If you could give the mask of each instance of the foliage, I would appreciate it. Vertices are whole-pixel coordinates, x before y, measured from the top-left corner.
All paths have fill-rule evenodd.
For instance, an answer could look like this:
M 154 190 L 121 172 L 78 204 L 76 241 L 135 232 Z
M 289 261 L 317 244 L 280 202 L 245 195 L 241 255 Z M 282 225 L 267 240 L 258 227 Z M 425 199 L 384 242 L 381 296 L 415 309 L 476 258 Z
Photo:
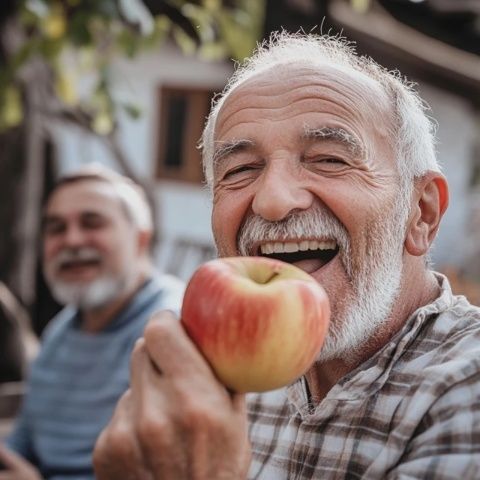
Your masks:
M 76 113 L 70 119 L 81 121 L 97 134 L 110 134 L 119 108 L 134 118 L 140 114 L 138 108 L 113 97 L 109 67 L 113 59 L 122 56 L 133 58 L 141 52 L 158 47 L 169 38 L 175 41 L 186 54 L 195 54 L 209 60 L 232 57 L 239 60 L 249 54 L 261 32 L 264 10 L 264 1 L 252 0 L 208 0 L 190 1 L 168 0 L 58 0 L 21 0 L 16 3 L 15 10 L 2 30 L 2 51 L 4 63 L 0 71 L 0 131 L 17 126 L 22 120 L 25 113 L 25 87 L 37 77 L 24 73 L 40 62 L 48 68 L 48 93 L 67 110 Z

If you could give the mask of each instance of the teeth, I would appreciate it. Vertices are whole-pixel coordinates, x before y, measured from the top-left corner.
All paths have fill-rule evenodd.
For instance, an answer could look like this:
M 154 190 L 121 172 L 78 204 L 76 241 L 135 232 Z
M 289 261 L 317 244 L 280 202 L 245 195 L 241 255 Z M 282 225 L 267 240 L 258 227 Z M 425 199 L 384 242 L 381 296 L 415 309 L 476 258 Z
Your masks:
M 283 253 L 284 251 L 284 244 L 279 242 L 275 242 L 273 246 L 274 253 Z
M 284 246 L 284 252 L 288 253 L 293 252 L 295 252 L 299 250 L 299 244 L 295 243 L 285 243 Z
M 329 241 L 305 240 L 300 242 L 269 242 L 261 245 L 260 248 L 261 253 L 266 255 L 276 253 L 291 253 L 299 251 L 316 250 L 328 250 L 335 249 L 336 245 L 335 241 Z

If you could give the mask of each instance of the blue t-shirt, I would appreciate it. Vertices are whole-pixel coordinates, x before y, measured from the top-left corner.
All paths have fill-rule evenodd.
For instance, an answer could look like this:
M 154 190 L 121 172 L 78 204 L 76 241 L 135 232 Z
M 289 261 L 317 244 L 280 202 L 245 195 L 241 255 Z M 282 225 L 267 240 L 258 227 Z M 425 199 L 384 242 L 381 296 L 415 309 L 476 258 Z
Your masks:
M 8 446 L 23 456 L 39 469 L 44 478 L 59 480 L 65 479 L 90 480 L 94 478 L 92 462 L 92 454 L 96 438 L 112 416 L 117 401 L 129 386 L 129 371 L 130 355 L 136 340 L 142 336 L 145 325 L 154 312 L 164 309 L 179 312 L 185 286 L 178 279 L 165 275 L 151 278 L 137 293 L 129 304 L 103 331 L 94 334 L 81 331 L 78 327 L 78 311 L 68 307 L 61 311 L 50 323 L 45 332 L 41 351 L 31 369 L 27 392 L 13 431 L 7 440 Z

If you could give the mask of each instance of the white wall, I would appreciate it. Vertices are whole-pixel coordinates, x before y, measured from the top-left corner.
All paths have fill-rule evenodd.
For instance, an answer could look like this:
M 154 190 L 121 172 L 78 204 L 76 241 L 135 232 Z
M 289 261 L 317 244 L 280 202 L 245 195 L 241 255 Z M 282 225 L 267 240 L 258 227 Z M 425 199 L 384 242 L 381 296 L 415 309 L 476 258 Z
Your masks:
M 430 86 L 423 85 L 420 89 L 420 93 L 430 106 L 432 110 L 432 116 L 438 123 L 438 142 L 437 147 L 438 157 L 449 183 L 450 197 L 449 207 L 443 219 L 432 253 L 432 258 L 436 265 L 460 265 L 463 260 L 466 246 L 465 241 L 467 225 L 469 214 L 468 182 L 472 166 L 476 122 L 473 110 L 470 104 L 462 98 Z

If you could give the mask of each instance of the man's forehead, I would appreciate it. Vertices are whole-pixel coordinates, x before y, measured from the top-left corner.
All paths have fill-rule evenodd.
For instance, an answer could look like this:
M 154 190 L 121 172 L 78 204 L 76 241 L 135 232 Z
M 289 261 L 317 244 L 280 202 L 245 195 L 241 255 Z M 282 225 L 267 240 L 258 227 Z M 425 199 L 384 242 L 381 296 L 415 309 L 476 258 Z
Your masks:
M 288 83 L 290 89 L 298 88 L 313 89 L 330 82 L 334 84 L 336 89 L 347 92 L 356 91 L 360 100 L 368 98 L 375 99 L 374 107 L 385 112 L 390 110 L 390 101 L 383 87 L 378 81 L 364 73 L 349 66 L 339 65 L 326 62 L 308 65 L 304 62 L 292 63 L 294 64 L 272 66 L 246 79 L 233 88 L 225 98 L 219 110 L 218 116 L 220 119 L 233 102 L 240 104 L 248 101 L 248 96 L 266 93 L 277 86 L 282 86 Z
M 54 214 L 59 214 L 63 212 L 76 211 L 76 212 L 87 211 L 91 212 L 95 211 L 102 212 L 108 212 L 116 209 L 121 210 L 121 203 L 112 185 L 105 181 L 93 179 L 85 179 L 62 185 L 52 192 L 47 202 L 45 210 L 45 215 Z

